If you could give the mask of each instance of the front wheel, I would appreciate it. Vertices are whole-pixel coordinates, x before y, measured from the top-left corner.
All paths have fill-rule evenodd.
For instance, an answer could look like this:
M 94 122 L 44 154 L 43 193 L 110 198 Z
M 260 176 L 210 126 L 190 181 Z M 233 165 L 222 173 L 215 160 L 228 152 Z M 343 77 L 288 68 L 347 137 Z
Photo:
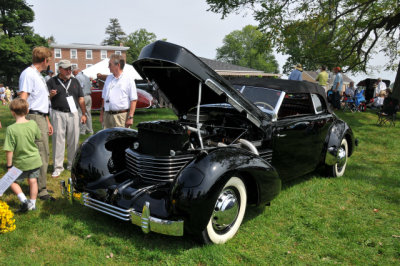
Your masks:
M 332 166 L 327 166 L 327 171 L 328 176 L 336 177 L 340 177 L 344 174 L 347 163 L 348 155 L 348 144 L 346 138 L 342 138 L 341 144 L 338 151 L 337 152 L 337 163 Z
M 245 212 L 247 201 L 247 194 L 245 186 L 242 180 L 237 177 L 231 177 L 225 185 L 217 198 L 213 212 L 207 225 L 201 234 L 203 242 L 207 244 L 222 244 L 226 242 L 234 236 L 238 230 L 242 222 Z

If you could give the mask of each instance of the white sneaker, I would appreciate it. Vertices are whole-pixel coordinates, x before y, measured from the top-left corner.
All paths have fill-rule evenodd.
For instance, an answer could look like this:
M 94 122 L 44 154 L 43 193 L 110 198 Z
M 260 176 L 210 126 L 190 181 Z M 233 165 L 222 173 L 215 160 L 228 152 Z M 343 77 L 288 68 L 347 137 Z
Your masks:
M 54 178 L 59 177 L 62 171 L 63 170 L 54 170 L 53 174 L 52 172 L 52 177 Z
M 32 211 L 36 210 L 36 207 L 33 203 L 29 201 L 28 204 L 28 211 Z

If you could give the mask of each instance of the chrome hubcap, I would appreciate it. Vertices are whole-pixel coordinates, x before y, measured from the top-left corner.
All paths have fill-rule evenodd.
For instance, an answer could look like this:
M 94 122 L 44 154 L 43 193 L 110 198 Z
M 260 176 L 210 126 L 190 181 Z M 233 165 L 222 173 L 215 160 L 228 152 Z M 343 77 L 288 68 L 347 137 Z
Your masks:
M 212 226 L 215 231 L 221 231 L 225 230 L 231 226 L 235 221 L 237 217 L 239 210 L 239 203 L 235 191 L 231 189 L 225 189 L 219 196 L 216 203 L 212 216 Z
M 337 164 L 338 168 L 342 168 L 345 165 L 346 161 L 346 151 L 344 147 L 343 146 L 338 150 L 337 157 Z

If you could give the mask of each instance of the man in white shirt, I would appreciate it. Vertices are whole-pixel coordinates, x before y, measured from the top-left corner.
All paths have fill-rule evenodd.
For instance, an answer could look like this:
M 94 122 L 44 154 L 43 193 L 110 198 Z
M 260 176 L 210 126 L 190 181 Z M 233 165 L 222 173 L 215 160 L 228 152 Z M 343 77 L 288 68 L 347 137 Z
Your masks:
M 385 83 L 383 82 L 381 78 L 378 78 L 377 85 L 375 89 L 375 97 L 378 97 L 379 96 L 381 91 L 385 91 L 384 92 L 386 96 L 386 91 L 387 87 Z
M 48 115 L 49 113 L 49 94 L 46 83 L 40 72 L 46 70 L 49 64 L 49 61 L 52 55 L 51 51 L 45 47 L 35 47 L 32 53 L 32 60 L 33 64 L 25 69 L 21 74 L 19 80 L 19 86 L 20 98 L 27 100 L 29 104 L 29 112 L 26 118 L 30 120 L 34 120 L 37 124 L 41 132 L 41 138 L 36 141 L 43 164 L 40 170 L 40 175 L 38 179 L 38 195 L 41 200 L 56 200 L 49 195 L 46 187 L 47 183 L 47 172 L 49 160 L 49 149 L 48 136 L 53 134 L 53 128 L 50 123 Z
M 100 115 L 100 121 L 103 125 L 104 128 L 121 127 L 129 128 L 133 123 L 133 118 L 136 107 L 137 97 L 136 85 L 133 76 L 126 75 L 123 71 L 125 64 L 124 58 L 120 55 L 113 54 L 110 58 L 109 67 L 111 73 L 106 79 L 102 93 L 102 109 Z

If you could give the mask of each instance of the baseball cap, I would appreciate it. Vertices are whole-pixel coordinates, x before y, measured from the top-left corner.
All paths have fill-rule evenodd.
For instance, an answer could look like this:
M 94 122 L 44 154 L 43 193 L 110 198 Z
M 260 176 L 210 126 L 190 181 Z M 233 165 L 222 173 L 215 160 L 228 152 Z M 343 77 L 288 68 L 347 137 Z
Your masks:
M 58 63 L 58 67 L 60 67 L 64 69 L 66 69 L 72 66 L 70 61 L 68 60 L 60 60 Z

